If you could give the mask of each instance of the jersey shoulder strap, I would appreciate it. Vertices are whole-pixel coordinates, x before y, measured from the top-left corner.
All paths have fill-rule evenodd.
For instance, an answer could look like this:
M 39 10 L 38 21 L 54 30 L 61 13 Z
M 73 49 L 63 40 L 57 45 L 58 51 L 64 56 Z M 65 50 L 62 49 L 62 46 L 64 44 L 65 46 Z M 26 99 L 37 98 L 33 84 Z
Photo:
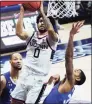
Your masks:
M 5 73 L 3 74 L 6 80 L 6 84 L 8 81 L 9 79 L 10 81 L 10 72 Z
M 36 32 L 34 31 L 32 35 L 28 41 L 26 46 L 28 46 L 29 43 Z

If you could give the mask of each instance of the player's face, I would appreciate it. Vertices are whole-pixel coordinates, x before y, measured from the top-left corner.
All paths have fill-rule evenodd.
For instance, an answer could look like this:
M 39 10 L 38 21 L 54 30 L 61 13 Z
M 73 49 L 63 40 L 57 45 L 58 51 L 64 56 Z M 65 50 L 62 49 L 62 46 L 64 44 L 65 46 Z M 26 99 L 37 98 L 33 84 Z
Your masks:
M 10 61 L 12 67 L 17 70 L 21 70 L 22 66 L 22 56 L 20 54 L 16 53 L 17 54 L 13 54 L 12 59 Z
M 74 72 L 74 76 L 76 80 L 80 80 L 81 70 L 79 69 L 75 69 Z
M 39 20 L 38 25 L 37 23 L 38 29 L 40 32 L 45 32 L 46 30 L 46 29 L 42 16 Z

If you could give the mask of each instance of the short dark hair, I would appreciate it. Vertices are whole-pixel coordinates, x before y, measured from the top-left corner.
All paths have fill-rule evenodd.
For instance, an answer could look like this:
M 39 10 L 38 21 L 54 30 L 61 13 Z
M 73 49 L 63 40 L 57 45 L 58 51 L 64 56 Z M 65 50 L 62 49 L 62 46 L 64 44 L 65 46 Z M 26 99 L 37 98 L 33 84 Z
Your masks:
M 81 85 L 85 82 L 86 78 L 86 77 L 83 71 L 80 69 L 81 70 L 80 77 L 80 81 L 77 81 L 76 79 L 76 85 Z
M 19 53 L 15 52 L 10 55 L 10 60 L 12 60 L 14 54 L 18 54 L 22 55 Z
M 55 25 L 55 19 L 51 16 L 46 17 L 49 18 L 50 21 L 53 26 Z M 39 19 L 43 16 L 39 13 L 37 17 L 36 23 L 39 23 Z
M 50 21 L 52 25 L 55 32 L 58 33 L 56 24 L 55 19 L 51 16 L 46 17 L 49 18 Z M 36 20 L 37 25 L 39 23 L 39 19 L 43 16 L 39 13 Z

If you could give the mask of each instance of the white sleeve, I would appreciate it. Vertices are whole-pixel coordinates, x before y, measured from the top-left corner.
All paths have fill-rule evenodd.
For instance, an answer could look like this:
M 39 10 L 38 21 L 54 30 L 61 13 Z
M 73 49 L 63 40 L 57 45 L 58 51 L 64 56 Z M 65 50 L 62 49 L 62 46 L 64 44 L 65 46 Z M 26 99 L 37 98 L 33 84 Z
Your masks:
M 57 46 L 58 43 L 60 38 L 59 39 L 59 34 L 56 34 L 58 38 L 58 41 L 53 41 L 51 37 L 48 35 L 47 37 L 48 43 L 51 49 L 56 50 Z

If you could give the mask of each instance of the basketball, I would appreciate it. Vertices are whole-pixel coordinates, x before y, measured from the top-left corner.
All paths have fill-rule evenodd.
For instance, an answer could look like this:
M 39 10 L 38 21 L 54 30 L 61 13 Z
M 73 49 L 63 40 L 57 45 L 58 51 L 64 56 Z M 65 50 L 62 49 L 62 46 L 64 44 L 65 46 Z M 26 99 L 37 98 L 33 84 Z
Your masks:
M 31 2 L 27 2 L 22 4 L 24 8 L 24 10 L 27 10 L 33 12 L 39 9 L 41 4 L 41 1 L 29 1 Z

